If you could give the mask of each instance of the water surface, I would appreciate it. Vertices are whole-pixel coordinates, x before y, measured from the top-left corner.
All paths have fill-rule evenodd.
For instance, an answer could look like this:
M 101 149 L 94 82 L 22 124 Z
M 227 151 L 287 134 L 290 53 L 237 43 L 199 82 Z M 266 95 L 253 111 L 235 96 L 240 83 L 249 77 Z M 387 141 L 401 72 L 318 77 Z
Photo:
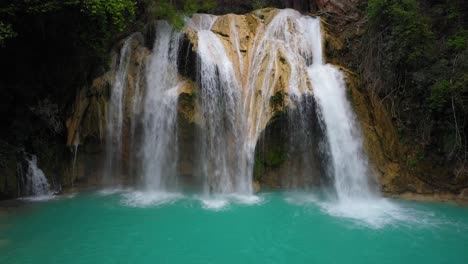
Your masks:
M 49 201 L 33 202 L 28 206 L 0 215 L 0 263 L 228 263 L 461 263 L 468 263 L 468 208 L 449 204 L 385 200 L 392 205 L 393 210 L 382 213 L 379 206 L 369 207 L 365 215 L 358 208 L 345 209 L 340 205 L 322 203 L 313 196 L 305 194 L 277 193 L 263 193 L 256 197 L 229 197 L 225 199 L 201 199 L 197 196 L 168 195 L 162 196 L 126 191 L 80 194 L 69 198 L 63 197 Z

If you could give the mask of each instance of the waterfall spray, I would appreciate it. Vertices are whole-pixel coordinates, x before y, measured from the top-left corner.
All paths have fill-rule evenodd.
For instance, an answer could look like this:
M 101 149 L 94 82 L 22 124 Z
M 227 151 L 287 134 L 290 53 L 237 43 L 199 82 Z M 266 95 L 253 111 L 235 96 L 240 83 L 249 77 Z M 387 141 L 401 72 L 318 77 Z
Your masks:
M 181 34 L 177 32 L 166 21 L 157 21 L 156 38 L 153 53 L 150 60 L 146 75 L 146 91 L 143 104 L 143 138 L 141 151 L 142 161 L 142 172 L 145 189 L 153 191 L 161 191 L 174 190 L 176 186 L 177 182 L 176 168 L 177 164 L 177 144 L 176 129 L 178 92 L 183 82 L 178 79 L 177 72 L 177 58 Z

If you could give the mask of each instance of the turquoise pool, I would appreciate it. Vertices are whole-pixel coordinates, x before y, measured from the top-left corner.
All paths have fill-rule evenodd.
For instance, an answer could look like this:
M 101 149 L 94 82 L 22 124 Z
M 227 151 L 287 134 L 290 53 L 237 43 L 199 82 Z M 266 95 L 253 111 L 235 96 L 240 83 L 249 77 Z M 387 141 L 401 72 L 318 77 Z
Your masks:
M 468 208 L 449 204 L 392 200 L 383 199 L 381 204 L 350 206 L 323 202 L 313 195 L 300 193 L 266 192 L 253 197 L 234 196 L 212 199 L 204 199 L 195 195 L 167 194 L 150 194 L 128 190 L 116 192 L 96 192 L 60 197 L 48 201 L 30 202 L 25 206 L 0 215 L 0 263 L 225 263 L 425 263 L 468 263 Z

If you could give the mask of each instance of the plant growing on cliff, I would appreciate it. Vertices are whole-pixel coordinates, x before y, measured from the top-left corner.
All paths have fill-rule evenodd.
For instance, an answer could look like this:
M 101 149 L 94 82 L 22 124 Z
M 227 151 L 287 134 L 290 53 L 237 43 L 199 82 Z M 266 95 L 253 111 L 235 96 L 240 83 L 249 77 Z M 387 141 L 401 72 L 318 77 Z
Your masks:
M 6 24 L 2 21 L 0 21 L 0 47 L 4 46 L 7 40 L 16 36 L 16 33 L 14 32 L 11 24 Z
M 416 0 L 369 0 L 367 17 L 369 21 L 366 36 L 363 42 L 363 62 L 360 69 L 372 93 L 381 98 L 390 109 L 394 118 L 407 141 L 419 145 L 432 156 L 439 155 L 447 160 L 454 160 L 466 164 L 468 153 L 467 149 L 468 121 L 468 75 L 468 48 L 467 41 L 468 37 L 463 9 L 463 0 L 440 0 L 436 1 Z
M 254 10 L 262 9 L 262 8 L 266 7 L 266 2 L 268 1 L 264 0 L 253 0 L 252 2 L 252 6 Z
M 204 12 L 209 10 L 213 8 L 216 4 L 215 0 L 202 1 L 194 0 L 185 0 L 181 1 L 178 5 L 168 0 L 144 0 L 146 12 L 150 19 L 161 19 L 169 21 L 173 25 L 180 30 L 184 25 L 184 19 L 194 13 L 199 12 Z

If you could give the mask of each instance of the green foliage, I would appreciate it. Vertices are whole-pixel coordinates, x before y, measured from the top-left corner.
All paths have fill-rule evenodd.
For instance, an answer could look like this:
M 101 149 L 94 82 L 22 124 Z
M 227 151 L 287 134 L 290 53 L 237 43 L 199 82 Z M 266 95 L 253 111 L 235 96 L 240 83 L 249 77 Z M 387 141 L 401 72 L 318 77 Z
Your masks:
M 6 24 L 2 21 L 0 21 L 0 47 L 4 46 L 7 40 L 16 36 L 16 32 L 14 32 L 11 24 Z
M 385 31 L 384 40 L 386 42 L 385 51 L 395 56 L 388 58 L 391 60 L 389 64 L 390 67 L 402 64 L 408 64 L 408 66 L 415 66 L 431 54 L 431 42 L 434 38 L 428 22 L 428 18 L 423 15 L 416 0 L 370 0 L 368 11 L 369 19 L 374 26 L 382 27 L 380 28 Z
M 109 28 L 108 21 L 110 21 L 110 26 L 115 28 L 120 32 L 126 29 L 127 21 L 133 20 L 136 10 L 136 2 L 132 0 L 83 0 L 80 5 L 81 11 L 94 20 L 98 21 L 103 29 Z
M 187 0 L 181 1 L 182 3 L 180 7 L 172 3 L 172 1 L 166 0 L 144 0 L 147 12 L 149 13 L 150 19 L 159 19 L 166 20 L 173 25 L 178 29 L 181 29 L 184 25 L 184 18 L 193 14 L 194 13 L 207 11 L 213 8 L 216 4 L 215 0 L 202 1 L 194 0 Z
M 0 15 L 14 22 L 19 20 L 22 13 L 31 16 L 35 16 L 41 19 L 45 19 L 49 16 L 55 15 L 59 13 L 68 13 L 81 12 L 82 16 L 76 27 L 80 27 L 83 42 L 94 48 L 103 44 L 97 39 L 105 39 L 115 33 L 124 31 L 129 24 L 134 20 L 136 12 L 136 0 L 46 0 L 21 0 L 19 1 L 11 1 L 11 3 L 0 9 Z M 0 29 L 2 31 L 8 30 L 10 38 L 15 35 L 14 30 L 10 24 L 6 24 L 6 27 L 2 21 Z
M 254 10 L 262 9 L 262 8 L 266 7 L 267 3 L 266 2 L 268 1 L 264 0 L 253 0 L 252 2 L 252 6 Z
M 445 80 L 442 80 L 437 82 L 431 86 L 431 94 L 429 98 L 429 104 L 432 111 L 439 112 L 445 107 L 448 101 L 448 96 L 450 93 L 450 85 L 449 81 Z
M 457 51 L 460 51 L 467 48 L 468 40 L 468 30 L 460 30 L 455 34 L 450 37 L 449 38 L 447 43 L 450 48 Z
M 374 93 L 385 99 L 393 108 L 392 114 L 398 122 L 398 130 L 403 132 L 402 139 L 408 142 L 419 143 L 434 154 L 438 151 L 447 159 L 458 156 L 464 157 L 468 127 L 466 122 L 468 115 L 468 76 L 468 51 L 467 47 L 468 31 L 465 23 L 462 0 L 440 0 L 436 1 L 418 0 L 369 0 L 367 12 L 369 20 L 365 44 L 362 71 L 364 78 L 370 83 Z
M 406 161 L 408 167 L 413 169 L 417 167 L 417 165 L 424 159 L 424 155 L 421 151 L 417 151 L 411 155 L 407 156 Z

